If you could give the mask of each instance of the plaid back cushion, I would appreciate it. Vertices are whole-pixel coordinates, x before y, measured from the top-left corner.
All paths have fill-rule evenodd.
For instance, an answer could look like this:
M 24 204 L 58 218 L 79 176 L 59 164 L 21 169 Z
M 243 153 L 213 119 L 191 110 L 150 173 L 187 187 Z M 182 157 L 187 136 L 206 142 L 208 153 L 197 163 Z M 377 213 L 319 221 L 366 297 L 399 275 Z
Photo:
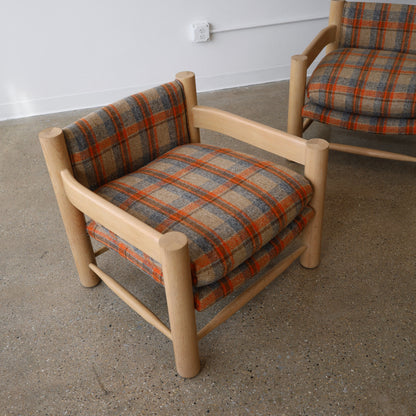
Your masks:
M 184 233 L 188 238 L 194 286 L 204 286 L 226 277 L 229 273 L 258 252 L 282 231 L 301 213 L 305 210 L 312 196 L 312 188 L 309 182 L 301 175 L 266 161 L 262 161 L 247 155 L 229 150 L 201 144 L 178 146 L 135 172 L 113 181 L 97 189 L 98 194 L 162 233 L 177 231 Z M 162 282 L 161 266 L 138 250 L 133 248 L 97 223 L 89 222 L 88 231 L 91 236 L 129 259 L 156 280 Z
M 376 3 L 364 2 L 345 2 L 342 21 L 340 46 L 354 48 L 381 49 L 409 53 L 416 53 L 416 6 L 403 4 Z
M 126 98 L 90 114 L 63 129 L 75 177 L 84 185 L 93 190 L 106 183 L 134 171 L 175 147 L 189 142 L 187 127 L 184 94 L 180 83 L 175 81 Z

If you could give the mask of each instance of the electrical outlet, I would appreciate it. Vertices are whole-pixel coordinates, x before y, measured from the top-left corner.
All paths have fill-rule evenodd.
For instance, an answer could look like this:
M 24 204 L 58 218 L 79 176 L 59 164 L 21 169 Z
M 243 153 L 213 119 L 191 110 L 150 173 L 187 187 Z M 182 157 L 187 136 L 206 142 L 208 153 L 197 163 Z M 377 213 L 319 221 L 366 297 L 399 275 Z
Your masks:
M 195 22 L 197 23 L 193 23 L 191 28 L 192 30 L 192 41 L 195 42 L 205 42 L 209 40 L 210 38 L 210 26 L 208 22 Z

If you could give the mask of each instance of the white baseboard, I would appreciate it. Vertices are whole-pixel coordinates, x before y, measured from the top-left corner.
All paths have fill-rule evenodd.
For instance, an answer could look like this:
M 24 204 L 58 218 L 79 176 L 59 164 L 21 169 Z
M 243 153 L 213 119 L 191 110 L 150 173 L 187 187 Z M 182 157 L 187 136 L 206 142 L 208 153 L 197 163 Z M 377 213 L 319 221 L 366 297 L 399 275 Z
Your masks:
M 108 104 L 126 96 L 145 90 L 154 86 L 149 84 L 145 85 L 139 85 L 132 87 L 103 91 L 37 99 L 4 104 L 0 104 L 0 120 L 13 119 L 60 112 L 86 108 L 92 108 Z M 203 92 L 264 83 L 288 79 L 290 72 L 290 65 L 283 66 L 258 70 L 236 73 L 222 74 L 209 77 L 197 77 L 197 86 L 198 92 Z M 160 81 L 167 82 L 170 80 Z
M 290 73 L 290 65 L 285 65 L 276 67 L 251 71 L 218 75 L 211 77 L 197 77 L 197 86 L 198 92 L 210 91 L 252 85 L 285 80 L 289 79 Z
M 134 87 L 111 90 L 52 97 L 16 102 L 8 104 L 0 104 L 0 121 L 3 120 L 55 113 L 80 109 L 85 108 L 92 108 L 108 104 L 126 96 L 133 94 L 136 92 L 152 87 L 152 85 L 148 85 L 138 89 Z

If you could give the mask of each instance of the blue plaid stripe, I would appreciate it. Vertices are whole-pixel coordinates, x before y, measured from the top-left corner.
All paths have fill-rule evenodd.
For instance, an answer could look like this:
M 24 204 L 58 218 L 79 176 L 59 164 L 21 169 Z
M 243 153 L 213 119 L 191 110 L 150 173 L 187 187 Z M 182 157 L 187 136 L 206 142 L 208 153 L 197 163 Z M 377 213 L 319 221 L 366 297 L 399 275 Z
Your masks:
M 200 144 L 177 147 L 135 172 L 98 188 L 97 193 L 161 232 L 180 231 L 188 236 L 194 282 L 195 286 L 203 286 L 223 278 L 273 239 L 305 209 L 312 195 L 312 189 L 308 181 L 301 175 L 278 167 L 267 161 L 261 161 L 244 154 Z M 94 238 L 98 235 L 103 241 L 106 231 L 92 222 L 87 229 Z M 162 276 L 152 276 L 161 282 Z
M 341 29 L 341 38 L 340 43 L 341 47 L 372 49 L 380 49 L 408 53 L 416 53 L 416 6 L 403 4 L 376 3 L 370 2 L 345 2 L 344 7 Z
M 132 172 L 176 146 L 189 142 L 186 120 L 184 96 L 181 83 L 175 81 L 126 98 L 90 114 L 65 128 L 64 133 L 75 176 L 80 182 L 92 190 L 112 180 Z
M 324 57 L 312 75 L 308 85 L 307 92 L 311 103 L 333 110 L 372 117 L 393 118 L 416 118 L 416 55 L 397 52 L 366 49 L 344 48 L 346 49 L 338 49 Z

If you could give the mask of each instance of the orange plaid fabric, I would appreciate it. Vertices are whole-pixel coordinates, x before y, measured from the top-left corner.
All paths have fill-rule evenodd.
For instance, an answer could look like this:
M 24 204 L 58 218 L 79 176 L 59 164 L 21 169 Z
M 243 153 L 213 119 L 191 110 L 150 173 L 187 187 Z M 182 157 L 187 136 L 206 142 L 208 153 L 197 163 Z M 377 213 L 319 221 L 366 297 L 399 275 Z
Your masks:
M 351 130 L 366 132 L 386 134 L 399 134 L 412 135 L 416 134 L 416 119 L 390 118 L 374 117 L 332 110 L 309 102 L 303 107 L 302 116 L 328 124 Z
M 307 88 L 307 101 L 302 111 L 302 116 L 325 123 L 353 130 L 387 134 L 416 134 L 416 6 L 384 3 L 358 2 L 345 2 L 341 27 L 340 47 L 326 56 L 319 64 L 311 76 Z
M 288 226 L 260 250 L 225 277 L 216 282 L 206 286 L 194 288 L 194 300 L 195 308 L 199 311 L 204 310 L 218 301 L 236 290 L 243 285 L 250 279 L 267 268 L 273 261 L 277 261 L 277 256 L 302 232 L 305 227 L 314 216 L 314 211 L 308 206 L 302 213 L 295 218 Z
M 311 184 L 301 175 L 271 163 L 234 151 L 201 144 L 190 144 L 174 148 L 147 165 L 128 175 L 110 182 L 96 190 L 98 194 L 162 233 L 170 231 L 180 231 L 188 237 L 192 273 L 196 296 L 195 304 L 198 309 L 203 309 L 238 286 L 264 268 L 303 228 L 313 216 L 313 211 L 308 208 L 308 203 L 312 196 Z M 164 283 L 161 266 L 150 258 L 95 222 L 89 222 L 88 231 L 92 237 L 118 252 L 160 283 Z M 209 289 L 201 289 L 210 285 Z
M 181 83 L 175 81 L 126 98 L 90 114 L 67 127 L 63 130 L 75 177 L 78 181 L 92 190 L 112 180 L 136 170 L 157 157 L 176 146 L 190 142 L 187 127 L 184 97 Z
M 416 53 L 416 6 L 404 4 L 379 3 L 369 2 L 345 2 L 342 19 L 340 47 L 352 48 L 375 49 L 380 49 L 405 53 Z
M 307 89 L 307 95 L 311 102 L 325 108 L 350 113 L 377 117 L 416 118 L 416 55 L 397 52 L 372 49 L 342 48 L 334 51 L 324 57 L 311 76 Z

